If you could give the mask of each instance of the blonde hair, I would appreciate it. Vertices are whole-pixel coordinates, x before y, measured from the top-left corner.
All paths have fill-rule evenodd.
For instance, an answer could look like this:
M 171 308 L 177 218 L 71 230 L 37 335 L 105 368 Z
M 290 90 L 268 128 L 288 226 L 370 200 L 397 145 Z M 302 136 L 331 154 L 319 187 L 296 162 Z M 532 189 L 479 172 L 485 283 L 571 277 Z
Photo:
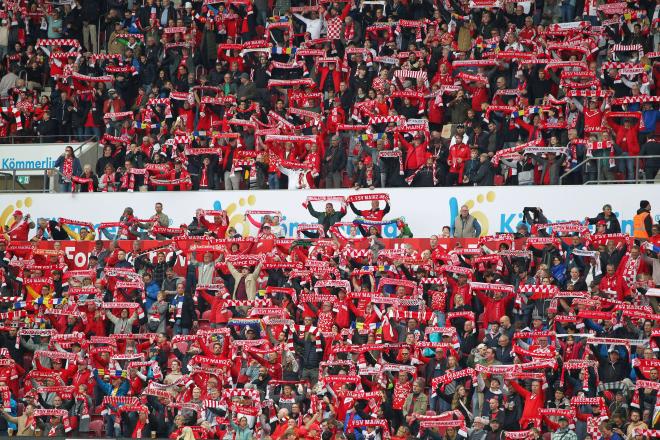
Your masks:
M 182 433 L 177 438 L 177 440 L 195 440 L 195 437 L 191 428 L 186 426 L 182 429 Z

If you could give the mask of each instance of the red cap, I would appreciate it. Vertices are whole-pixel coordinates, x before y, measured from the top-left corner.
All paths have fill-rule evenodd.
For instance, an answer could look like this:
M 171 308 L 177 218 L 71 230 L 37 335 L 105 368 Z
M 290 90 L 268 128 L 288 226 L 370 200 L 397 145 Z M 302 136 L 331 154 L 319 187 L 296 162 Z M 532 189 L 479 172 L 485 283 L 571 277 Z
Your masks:
M 600 220 L 596 223 L 599 227 L 601 225 L 606 226 L 607 224 L 605 220 Z
M 366 156 L 363 160 L 364 165 L 370 165 L 374 162 L 373 161 L 371 157 L 372 156 Z
M 13 214 L 13 216 L 23 216 L 23 215 L 22 211 L 18 210 L 15 210 Z

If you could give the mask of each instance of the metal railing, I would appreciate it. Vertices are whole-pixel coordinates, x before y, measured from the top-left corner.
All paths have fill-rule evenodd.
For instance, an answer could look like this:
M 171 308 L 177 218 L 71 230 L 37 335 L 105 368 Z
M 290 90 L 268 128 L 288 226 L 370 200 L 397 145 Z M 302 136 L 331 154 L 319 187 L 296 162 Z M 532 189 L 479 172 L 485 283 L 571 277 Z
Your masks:
M 98 148 L 98 145 L 94 148 L 90 148 L 90 149 L 85 155 L 83 152 L 84 147 L 88 144 L 92 143 L 96 143 L 98 144 L 99 140 L 96 136 L 92 136 L 81 143 L 74 149 L 74 153 L 76 157 L 78 157 L 83 164 L 90 161 L 93 157 L 93 166 L 95 166 L 97 161 L 101 156 L 102 150 Z
M 30 193 L 50 193 L 57 192 L 59 179 L 58 177 L 63 176 L 58 169 L 52 168 L 15 168 L 17 169 L 8 170 L 0 172 L 0 193 L 10 193 L 18 191 Z M 41 183 L 35 187 L 29 187 L 25 184 L 19 181 L 19 177 L 23 176 L 25 172 L 29 172 L 30 178 L 43 179 Z M 35 176 L 35 171 L 40 173 Z
M 80 143 L 84 144 L 93 141 L 98 141 L 98 137 L 94 136 L 88 138 L 73 134 L 65 135 L 44 135 L 42 136 L 34 134 L 36 135 L 12 135 L 0 137 L 0 144 L 13 144 L 46 143 L 60 143 L 64 144 L 69 143 Z
M 660 161 L 660 155 L 648 155 L 646 156 L 617 156 L 613 158 L 608 156 L 602 157 L 593 157 L 584 160 L 567 172 L 560 176 L 559 181 L 559 185 L 565 185 L 567 177 L 576 175 L 578 173 L 584 173 L 586 175 L 596 173 L 596 180 L 584 180 L 582 184 L 586 185 L 590 185 L 602 183 L 630 183 L 634 184 L 651 182 L 655 180 L 655 176 L 645 176 L 640 179 L 640 162 L 647 160 L 655 160 Z M 620 161 L 634 161 L 633 169 L 635 178 L 622 180 L 614 179 L 609 179 L 603 176 L 603 169 L 609 168 L 609 161 L 614 158 L 619 168 Z M 595 167 L 595 171 L 586 171 L 590 167 Z M 600 161 L 608 161 L 604 166 Z M 624 162 L 623 168 L 625 173 L 626 166 Z

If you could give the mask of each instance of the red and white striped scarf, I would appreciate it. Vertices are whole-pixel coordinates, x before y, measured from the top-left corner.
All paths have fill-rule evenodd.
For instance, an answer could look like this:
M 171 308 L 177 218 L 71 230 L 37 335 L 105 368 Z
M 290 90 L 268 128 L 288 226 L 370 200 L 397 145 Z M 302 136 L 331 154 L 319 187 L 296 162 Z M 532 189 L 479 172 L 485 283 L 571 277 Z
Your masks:
M 641 257 L 639 256 L 634 260 L 628 252 L 626 263 L 623 270 L 623 278 L 626 282 L 630 283 L 634 283 L 636 281 L 636 277 L 641 263 Z

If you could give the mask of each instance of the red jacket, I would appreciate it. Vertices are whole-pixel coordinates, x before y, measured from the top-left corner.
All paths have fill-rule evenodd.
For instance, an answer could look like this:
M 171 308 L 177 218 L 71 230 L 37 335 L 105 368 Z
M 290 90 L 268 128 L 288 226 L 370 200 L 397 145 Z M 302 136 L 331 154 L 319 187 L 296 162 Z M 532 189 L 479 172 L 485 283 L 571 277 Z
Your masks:
M 450 173 L 459 173 L 459 183 L 462 183 L 463 177 L 463 172 L 466 162 L 471 158 L 470 148 L 465 144 L 461 143 L 452 145 L 449 150 L 448 163 L 450 167 Z M 458 159 L 462 159 L 459 164 Z
M 459 286 L 457 282 L 448 276 L 447 280 L 451 288 L 451 292 L 450 299 L 449 308 L 453 309 L 455 305 L 454 302 L 454 297 L 458 292 L 462 295 L 464 300 L 464 304 L 470 306 L 472 299 L 469 283 L 462 286 Z
M 511 381 L 511 385 L 518 394 L 523 398 L 524 402 L 523 412 L 520 421 L 520 426 L 525 426 L 533 419 L 539 418 L 539 410 L 545 406 L 544 394 L 542 390 L 537 396 L 533 394 L 514 381 Z
M 27 241 L 30 227 L 29 227 L 31 220 L 29 219 L 23 218 L 22 223 L 18 225 L 14 228 L 14 225 L 10 226 L 9 238 L 13 241 Z
M 513 299 L 515 295 L 508 295 L 498 300 L 488 296 L 481 291 L 476 292 L 478 298 L 482 303 L 484 305 L 483 322 L 487 323 L 492 322 L 499 322 L 499 319 L 506 314 L 506 310 L 508 306 Z
M 213 296 L 204 291 L 200 291 L 202 296 L 211 306 L 210 321 L 212 323 L 227 323 L 230 318 L 232 317 L 232 313 L 228 310 L 225 309 L 222 298 L 218 296 Z
M 615 274 L 610 276 L 610 275 L 605 274 L 601 280 L 599 284 L 599 289 L 602 291 L 612 291 L 616 293 L 616 298 L 620 301 L 624 299 L 624 294 L 620 277 Z
M 214 233 L 219 238 L 225 238 L 227 229 L 229 228 L 229 224 L 228 219 L 225 221 L 221 221 L 220 223 L 210 222 L 203 217 L 199 217 L 199 223 L 210 232 Z
M 608 124 L 615 130 L 616 136 L 615 140 L 622 150 L 632 156 L 639 155 L 640 149 L 638 136 L 639 130 L 639 124 L 627 128 L 614 122 L 608 117 Z
M 471 101 L 472 105 L 472 110 L 477 113 L 482 111 L 481 107 L 482 103 L 486 103 L 490 102 L 489 93 L 488 89 L 484 86 L 485 87 L 471 87 L 465 86 L 465 89 L 469 91 L 472 95 Z
M 402 146 L 406 151 L 406 158 L 405 162 L 404 167 L 406 171 L 416 171 L 420 167 L 425 164 L 426 158 L 427 148 L 428 142 L 424 142 L 417 146 L 413 144 L 406 141 L 403 137 L 399 135 L 399 140 Z

